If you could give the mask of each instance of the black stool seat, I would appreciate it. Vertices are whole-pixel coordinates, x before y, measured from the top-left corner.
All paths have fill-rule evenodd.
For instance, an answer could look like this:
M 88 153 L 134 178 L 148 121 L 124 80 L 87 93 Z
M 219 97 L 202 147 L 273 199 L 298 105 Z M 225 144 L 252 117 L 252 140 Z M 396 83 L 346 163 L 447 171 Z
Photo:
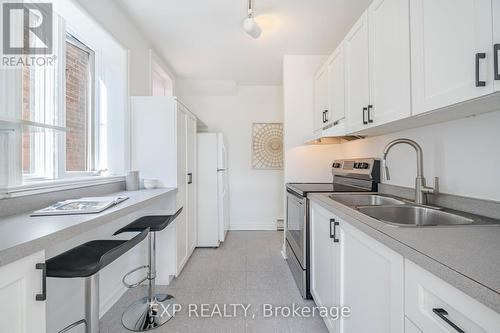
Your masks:
M 115 232 L 114 235 L 126 232 L 139 232 L 149 227 L 150 232 L 157 232 L 162 230 L 166 227 L 179 216 L 183 208 L 180 208 L 175 214 L 171 215 L 164 215 L 144 216 L 139 218 L 131 223 L 120 229 Z
M 147 229 L 129 240 L 96 240 L 85 243 L 78 246 L 52 258 L 46 261 L 47 277 L 67 278 L 88 277 L 95 274 L 132 248 L 148 236 L 149 230 Z

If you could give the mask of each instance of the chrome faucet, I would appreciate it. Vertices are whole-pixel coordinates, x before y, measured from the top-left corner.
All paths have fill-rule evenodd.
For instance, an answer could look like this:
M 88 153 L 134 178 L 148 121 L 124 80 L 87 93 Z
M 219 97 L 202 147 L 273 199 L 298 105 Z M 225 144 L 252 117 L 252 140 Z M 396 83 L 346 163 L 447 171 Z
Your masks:
M 412 140 L 408 139 L 397 139 L 387 144 L 387 145 L 384 149 L 383 154 L 383 158 L 382 163 L 385 176 L 385 179 L 390 180 L 389 168 L 388 167 L 386 161 L 387 156 L 391 148 L 398 144 L 407 144 L 411 146 L 416 150 L 417 158 L 417 174 L 415 184 L 415 203 L 423 205 L 427 204 L 427 199 L 426 194 L 437 194 L 439 186 L 439 180 L 437 176 L 435 179 L 434 188 L 428 187 L 426 185 L 426 181 L 423 174 L 423 152 L 421 146 L 416 142 Z

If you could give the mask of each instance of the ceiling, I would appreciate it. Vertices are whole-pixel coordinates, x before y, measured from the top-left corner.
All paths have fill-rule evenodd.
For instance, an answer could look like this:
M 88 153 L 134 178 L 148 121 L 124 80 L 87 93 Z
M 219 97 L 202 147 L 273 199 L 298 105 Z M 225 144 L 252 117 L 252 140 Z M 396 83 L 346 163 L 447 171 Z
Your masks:
M 339 43 L 352 25 L 368 5 L 371 0 L 255 0 L 254 5 L 256 18 L 263 30 L 261 37 L 256 40 L 245 34 L 241 28 L 241 23 L 246 14 L 247 0 L 140 0 L 116 0 L 136 23 L 156 49 L 172 67 L 178 78 L 193 80 L 231 80 L 241 84 L 282 84 L 282 59 L 285 54 L 329 54 Z

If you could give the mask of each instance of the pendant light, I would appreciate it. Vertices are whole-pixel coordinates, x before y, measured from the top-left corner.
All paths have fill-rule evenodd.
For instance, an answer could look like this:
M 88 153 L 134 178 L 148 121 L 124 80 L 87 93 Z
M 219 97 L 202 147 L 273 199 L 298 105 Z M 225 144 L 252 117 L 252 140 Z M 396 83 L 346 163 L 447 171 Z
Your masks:
M 253 16 L 253 5 L 252 0 L 248 0 L 248 7 L 247 16 L 244 20 L 242 24 L 242 27 L 248 35 L 255 39 L 259 38 L 262 32 L 261 28 L 259 26 L 255 20 Z

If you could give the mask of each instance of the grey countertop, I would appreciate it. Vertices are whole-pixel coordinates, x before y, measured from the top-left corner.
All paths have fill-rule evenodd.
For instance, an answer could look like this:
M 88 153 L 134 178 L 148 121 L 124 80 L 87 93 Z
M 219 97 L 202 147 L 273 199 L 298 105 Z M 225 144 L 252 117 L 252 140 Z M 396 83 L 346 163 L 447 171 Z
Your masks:
M 329 210 L 334 214 L 417 264 L 499 313 L 500 312 L 500 226 L 475 226 L 429 227 L 414 228 L 396 227 L 386 224 L 361 213 L 354 209 L 330 199 L 327 194 L 311 194 L 308 198 Z
M 0 218 L 0 267 L 41 250 L 48 248 L 51 244 L 69 239 L 87 231 L 131 213 L 136 210 L 147 206 L 154 200 L 159 199 L 163 196 L 171 193 L 175 193 L 176 188 L 165 188 L 161 189 L 116 192 L 112 194 L 113 196 L 122 195 L 128 196 L 129 199 L 98 214 L 89 214 L 58 216 L 46 216 L 30 217 L 30 212 Z

